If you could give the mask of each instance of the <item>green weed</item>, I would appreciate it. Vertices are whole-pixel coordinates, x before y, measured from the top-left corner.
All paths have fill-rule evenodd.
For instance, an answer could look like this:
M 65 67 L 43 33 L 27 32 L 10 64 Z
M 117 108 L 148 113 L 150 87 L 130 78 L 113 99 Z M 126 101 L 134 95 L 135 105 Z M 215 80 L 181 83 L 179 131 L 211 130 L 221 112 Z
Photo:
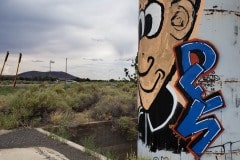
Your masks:
M 53 133 L 58 136 L 65 139 L 70 139 L 71 136 L 70 132 L 69 132 L 67 127 L 64 127 L 60 126 L 62 127 L 49 128 L 47 129 L 48 131 Z M 52 135 L 50 136 L 54 139 L 58 138 L 56 136 Z
M 18 122 L 17 118 L 13 115 L 5 115 L 2 113 L 0 113 L 0 129 L 11 129 L 15 128 L 19 125 Z
M 103 153 L 107 158 L 107 160 L 119 160 L 119 156 L 115 155 L 117 154 L 110 151 L 107 151 Z
M 127 140 L 132 141 L 132 140 L 136 140 L 137 138 L 137 131 L 136 126 L 137 126 L 136 122 L 134 122 L 131 118 L 127 117 L 122 117 L 118 119 L 115 122 L 116 125 L 121 134 L 125 136 Z
M 82 145 L 87 149 L 86 152 L 86 153 L 91 154 L 92 154 L 92 151 L 97 152 L 99 152 L 99 148 L 97 146 L 95 142 L 95 136 L 93 135 L 88 136 L 84 137 L 82 141 Z

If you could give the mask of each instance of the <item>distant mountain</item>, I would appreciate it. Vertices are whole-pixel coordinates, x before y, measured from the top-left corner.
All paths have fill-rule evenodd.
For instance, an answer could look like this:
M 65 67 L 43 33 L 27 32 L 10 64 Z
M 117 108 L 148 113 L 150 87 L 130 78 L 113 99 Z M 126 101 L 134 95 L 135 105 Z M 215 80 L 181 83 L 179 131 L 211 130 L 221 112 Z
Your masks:
M 25 72 L 18 74 L 19 79 L 20 77 L 23 78 L 32 78 L 30 79 L 37 78 L 44 78 L 48 77 L 55 78 L 60 80 L 64 80 L 65 78 L 68 79 L 72 79 L 70 80 L 78 78 L 78 77 L 72 75 L 61 71 L 54 71 L 48 72 L 32 71 L 27 71 L 29 72 Z

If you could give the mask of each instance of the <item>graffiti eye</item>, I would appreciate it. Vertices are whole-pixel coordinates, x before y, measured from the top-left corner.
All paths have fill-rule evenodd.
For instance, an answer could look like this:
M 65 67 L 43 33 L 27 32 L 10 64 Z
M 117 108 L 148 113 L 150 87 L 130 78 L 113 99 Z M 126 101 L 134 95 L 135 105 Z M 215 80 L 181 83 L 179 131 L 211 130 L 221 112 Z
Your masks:
M 146 8 L 145 13 L 145 22 L 144 35 L 146 35 L 148 37 L 152 37 L 156 36 L 160 32 L 163 18 L 163 6 L 162 8 L 161 4 L 156 3 L 152 3 Z
M 141 11 L 139 15 L 139 38 L 143 36 L 144 35 L 144 31 L 145 27 L 144 28 L 145 24 L 145 15 L 143 11 Z

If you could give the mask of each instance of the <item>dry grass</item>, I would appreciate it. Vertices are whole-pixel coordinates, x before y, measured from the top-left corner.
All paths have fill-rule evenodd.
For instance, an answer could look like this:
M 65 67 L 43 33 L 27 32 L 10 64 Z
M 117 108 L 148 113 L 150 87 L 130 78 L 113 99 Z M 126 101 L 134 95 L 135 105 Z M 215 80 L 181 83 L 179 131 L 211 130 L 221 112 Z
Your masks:
M 50 122 L 56 125 L 60 124 L 61 121 L 64 115 L 65 114 L 61 111 L 57 111 L 50 114 Z
M 68 110 L 66 111 L 58 110 L 50 114 L 50 124 L 62 126 L 69 126 L 71 125 L 74 118 L 74 113 L 72 111 Z
M 90 113 L 89 111 L 85 111 L 85 112 L 80 113 L 76 113 L 75 112 L 74 117 L 71 123 L 71 126 L 78 126 L 82 124 L 88 123 L 93 121 L 95 121 L 91 118 Z

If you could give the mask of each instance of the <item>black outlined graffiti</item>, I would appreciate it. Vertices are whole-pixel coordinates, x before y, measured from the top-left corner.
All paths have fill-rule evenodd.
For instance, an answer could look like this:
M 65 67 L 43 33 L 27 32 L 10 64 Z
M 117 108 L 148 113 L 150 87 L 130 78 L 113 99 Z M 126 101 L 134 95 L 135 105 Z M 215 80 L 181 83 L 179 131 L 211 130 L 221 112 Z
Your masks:
M 217 87 L 221 88 L 222 85 L 221 76 L 216 74 L 215 73 L 214 71 L 208 75 L 205 76 L 199 79 L 197 83 L 204 87 L 206 91 L 206 94 L 209 94 L 215 91 Z
M 178 87 L 188 100 L 188 103 L 186 108 L 181 115 L 179 122 L 176 123 L 175 132 L 185 139 L 191 139 L 187 147 L 189 151 L 193 153 L 193 155 L 199 159 L 210 145 L 221 133 L 224 130 L 220 122 L 217 118 L 212 112 L 219 109 L 223 108 L 225 105 L 221 92 L 217 91 L 207 96 L 202 96 L 205 91 L 203 87 L 195 83 L 200 77 L 209 73 L 215 68 L 218 61 L 218 54 L 212 45 L 209 44 L 209 42 L 199 40 L 197 41 L 193 41 L 181 44 L 175 48 L 176 52 L 178 71 L 180 76 L 178 83 Z
M 220 148 L 220 152 L 218 152 L 222 155 L 224 155 L 224 160 L 227 160 L 228 159 L 226 155 L 227 151 L 226 150 L 226 146 L 229 145 L 230 159 L 230 160 L 234 160 L 233 155 L 234 152 L 237 153 L 239 152 L 233 150 L 233 145 L 237 143 L 240 143 L 240 140 L 237 141 L 230 141 L 225 143 L 221 145 L 217 145 L 215 146 L 209 147 L 210 149 L 213 148 Z M 218 160 L 218 158 L 216 155 L 216 160 Z
M 185 148 L 187 142 L 180 140 L 175 136 L 171 128 L 176 121 L 183 108 L 181 103 L 174 88 L 175 77 L 176 72 L 175 59 L 173 49 L 175 45 L 184 41 L 188 40 L 193 30 L 201 2 L 201 0 L 140 0 L 139 25 L 139 37 L 138 60 L 139 81 L 138 85 L 139 91 L 139 137 L 149 148 L 153 152 L 164 149 L 170 150 L 179 153 L 181 148 Z

